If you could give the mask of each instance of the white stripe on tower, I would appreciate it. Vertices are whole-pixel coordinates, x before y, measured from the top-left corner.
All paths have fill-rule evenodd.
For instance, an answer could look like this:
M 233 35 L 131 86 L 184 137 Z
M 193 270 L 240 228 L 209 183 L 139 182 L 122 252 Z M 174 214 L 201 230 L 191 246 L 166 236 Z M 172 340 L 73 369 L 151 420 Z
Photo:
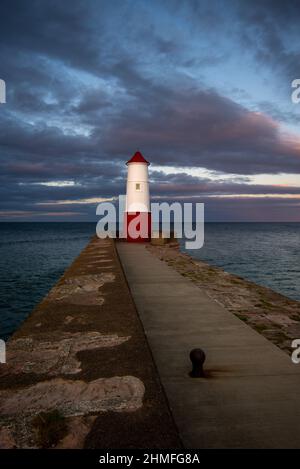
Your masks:
M 143 212 L 150 213 L 150 197 L 149 190 L 148 167 L 149 163 L 143 156 L 140 152 L 136 152 L 131 159 L 127 162 L 128 168 L 127 184 L 126 199 L 126 213 L 132 213 L 136 212 L 145 213 Z

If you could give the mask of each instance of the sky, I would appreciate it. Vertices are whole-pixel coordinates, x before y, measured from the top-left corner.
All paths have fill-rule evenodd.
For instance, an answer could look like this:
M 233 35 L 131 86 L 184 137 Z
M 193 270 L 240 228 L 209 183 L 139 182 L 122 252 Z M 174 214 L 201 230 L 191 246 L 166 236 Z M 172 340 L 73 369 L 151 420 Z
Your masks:
M 1 0 L 0 35 L 0 78 L 6 82 L 6 103 L 0 106 L 0 221 L 96 221 L 96 205 L 125 193 L 126 161 L 139 149 L 150 163 L 150 190 L 153 201 L 204 202 L 206 221 L 300 221 L 300 104 L 293 104 L 291 82 L 300 76 L 299 1 L 259 1 L 133 0 L 76 0 L 62 2 L 57 0 Z

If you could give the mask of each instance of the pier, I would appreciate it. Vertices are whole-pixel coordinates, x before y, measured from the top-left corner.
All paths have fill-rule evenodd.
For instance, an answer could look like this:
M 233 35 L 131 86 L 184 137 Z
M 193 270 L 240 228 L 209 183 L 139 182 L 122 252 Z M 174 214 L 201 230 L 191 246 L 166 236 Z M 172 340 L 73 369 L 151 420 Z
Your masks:
M 290 356 L 254 330 L 212 298 L 205 291 L 154 255 L 147 243 L 131 243 L 93 238 L 63 276 L 7 343 L 7 363 L 0 366 L 0 448 L 281 448 L 300 448 L 300 404 L 298 393 L 300 382 L 300 367 L 292 363 Z M 188 353 L 196 347 L 205 351 L 204 378 L 190 378 L 191 364 Z
M 216 302 L 189 280 L 150 253 L 144 245 L 117 243 L 117 249 L 135 302 L 182 441 L 186 448 L 300 448 L 300 403 L 298 390 L 300 385 L 300 366 L 293 364 L 289 356 Z M 204 367 L 206 374 L 204 378 L 190 378 L 191 364 L 189 360 L 189 351 L 200 346 L 205 352 L 207 357 Z

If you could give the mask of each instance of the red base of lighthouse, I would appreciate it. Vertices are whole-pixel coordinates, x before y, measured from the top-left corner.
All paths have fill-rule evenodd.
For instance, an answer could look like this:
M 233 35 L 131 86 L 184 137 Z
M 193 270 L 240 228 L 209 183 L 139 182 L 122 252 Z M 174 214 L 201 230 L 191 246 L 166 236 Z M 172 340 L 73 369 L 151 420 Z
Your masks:
M 151 240 L 151 212 L 125 212 L 124 228 L 125 227 L 126 238 L 128 242 L 147 242 Z

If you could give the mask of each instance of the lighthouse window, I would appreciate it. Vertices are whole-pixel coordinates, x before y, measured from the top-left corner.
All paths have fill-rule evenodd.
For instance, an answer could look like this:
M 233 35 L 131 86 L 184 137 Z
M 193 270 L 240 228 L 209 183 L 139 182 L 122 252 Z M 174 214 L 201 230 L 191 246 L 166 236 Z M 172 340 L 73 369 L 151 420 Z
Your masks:
M 141 184 L 140 183 L 136 183 L 135 187 L 136 185 L 136 191 L 140 191 L 141 189 Z

